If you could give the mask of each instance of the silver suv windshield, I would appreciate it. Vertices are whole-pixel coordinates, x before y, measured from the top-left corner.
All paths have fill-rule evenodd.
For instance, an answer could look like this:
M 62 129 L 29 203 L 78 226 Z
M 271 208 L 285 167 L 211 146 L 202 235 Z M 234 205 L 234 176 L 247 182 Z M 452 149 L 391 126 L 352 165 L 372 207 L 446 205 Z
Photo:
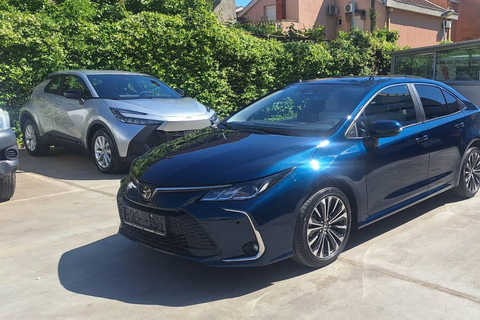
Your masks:
M 158 80 L 152 77 L 139 75 L 117 74 L 111 75 L 89 75 L 88 78 L 100 98 L 121 100 L 128 99 L 151 99 L 158 98 L 181 99 L 180 95 L 172 89 Z
M 275 92 L 256 102 L 239 112 L 226 121 L 225 125 L 230 128 L 234 128 L 239 130 L 246 129 L 263 131 L 267 133 L 281 133 L 293 135 L 307 135 L 316 134 L 323 135 L 332 133 L 351 114 L 362 99 L 371 88 L 369 86 L 355 85 L 333 84 L 304 83 L 290 86 Z

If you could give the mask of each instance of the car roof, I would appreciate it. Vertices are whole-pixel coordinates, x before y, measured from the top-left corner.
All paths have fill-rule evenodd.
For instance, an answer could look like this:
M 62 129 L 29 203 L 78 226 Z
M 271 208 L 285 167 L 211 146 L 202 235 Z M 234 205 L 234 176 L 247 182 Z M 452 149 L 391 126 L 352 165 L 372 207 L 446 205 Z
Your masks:
M 51 73 L 47 76 L 51 77 L 56 75 L 60 75 L 67 74 L 79 76 L 84 75 L 117 75 L 138 75 L 149 76 L 149 75 L 142 73 L 133 72 L 116 70 L 91 70 L 84 69 L 80 70 L 62 70 Z
M 398 83 L 410 83 L 414 82 L 416 83 L 420 82 L 431 83 L 438 83 L 440 82 L 419 77 L 411 76 L 351 76 L 347 77 L 328 78 L 322 79 L 316 79 L 298 82 L 296 84 L 332 84 L 351 85 L 366 86 L 373 87 L 379 85 L 386 85 Z

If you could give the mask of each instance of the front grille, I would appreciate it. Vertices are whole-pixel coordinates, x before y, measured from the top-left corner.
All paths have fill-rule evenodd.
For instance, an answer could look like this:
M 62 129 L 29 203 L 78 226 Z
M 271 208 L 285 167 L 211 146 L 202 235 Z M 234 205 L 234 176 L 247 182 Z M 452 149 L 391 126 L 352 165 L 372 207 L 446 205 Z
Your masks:
M 148 138 L 146 142 L 147 146 L 151 149 L 152 149 L 166 142 L 172 141 L 182 137 L 194 131 L 167 131 L 155 130 Z
M 177 217 L 169 216 L 165 215 L 166 219 L 166 236 L 161 236 L 126 224 L 122 224 L 122 228 L 128 231 L 130 236 L 141 242 L 145 243 L 153 247 L 157 247 L 169 251 L 183 254 L 199 256 L 209 256 L 218 254 L 218 250 L 199 222 L 193 217 L 185 213 Z M 120 215 L 122 222 L 124 221 L 123 214 L 123 205 L 119 204 Z

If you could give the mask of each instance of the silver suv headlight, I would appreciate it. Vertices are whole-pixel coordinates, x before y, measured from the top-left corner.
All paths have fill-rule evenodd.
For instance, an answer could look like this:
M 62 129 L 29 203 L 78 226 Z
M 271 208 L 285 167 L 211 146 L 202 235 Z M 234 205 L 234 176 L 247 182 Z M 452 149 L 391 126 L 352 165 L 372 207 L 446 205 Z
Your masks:
M 10 129 L 10 120 L 8 112 L 0 108 L 0 131 L 4 131 L 5 130 Z
M 288 170 L 256 180 L 248 182 L 242 183 L 237 184 L 227 188 L 211 190 L 200 201 L 217 201 L 240 200 L 245 200 L 254 198 L 272 187 L 277 183 L 288 175 L 293 169 Z
M 148 114 L 140 112 L 129 110 L 120 109 L 114 108 L 110 108 L 112 112 L 117 118 L 119 120 L 124 123 L 142 125 L 159 125 L 163 123 L 163 121 L 157 120 L 153 120 L 141 118 L 132 117 L 132 115 L 140 115 L 144 116 Z

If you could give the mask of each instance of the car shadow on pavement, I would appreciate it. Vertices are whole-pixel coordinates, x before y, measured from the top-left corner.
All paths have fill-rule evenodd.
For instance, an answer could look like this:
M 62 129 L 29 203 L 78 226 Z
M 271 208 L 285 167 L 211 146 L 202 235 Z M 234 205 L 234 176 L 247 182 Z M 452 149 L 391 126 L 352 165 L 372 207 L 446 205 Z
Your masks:
M 208 267 L 196 262 L 182 259 L 159 253 L 132 242 L 117 234 L 64 253 L 59 261 L 58 272 L 60 282 L 68 291 L 86 295 L 122 301 L 127 303 L 172 306 L 180 307 L 236 297 L 251 293 L 269 286 L 275 282 L 299 276 L 315 270 L 300 265 L 289 259 L 267 266 L 255 268 L 218 268 Z M 381 234 L 398 227 L 421 216 L 426 213 L 447 203 L 459 200 L 449 192 L 439 197 L 433 198 L 379 222 L 353 233 L 346 250 L 356 247 Z
M 136 304 L 158 305 L 179 307 L 198 304 L 241 296 L 272 285 L 272 282 L 294 277 L 313 270 L 297 264 L 289 259 L 269 266 L 254 268 L 219 268 L 209 267 L 197 262 L 174 257 L 157 252 L 130 241 L 117 234 L 65 253 L 61 257 L 58 267 L 58 273 L 61 284 L 68 290 L 76 293 L 121 301 Z
M 73 151 L 69 149 L 57 147 L 52 147 L 47 156 L 39 157 L 33 157 L 24 149 L 20 149 L 20 166 L 19 170 L 25 172 L 30 172 L 57 179 L 68 180 L 111 180 L 120 179 L 127 173 L 117 174 L 103 174 L 97 169 L 91 156 L 82 151 Z

